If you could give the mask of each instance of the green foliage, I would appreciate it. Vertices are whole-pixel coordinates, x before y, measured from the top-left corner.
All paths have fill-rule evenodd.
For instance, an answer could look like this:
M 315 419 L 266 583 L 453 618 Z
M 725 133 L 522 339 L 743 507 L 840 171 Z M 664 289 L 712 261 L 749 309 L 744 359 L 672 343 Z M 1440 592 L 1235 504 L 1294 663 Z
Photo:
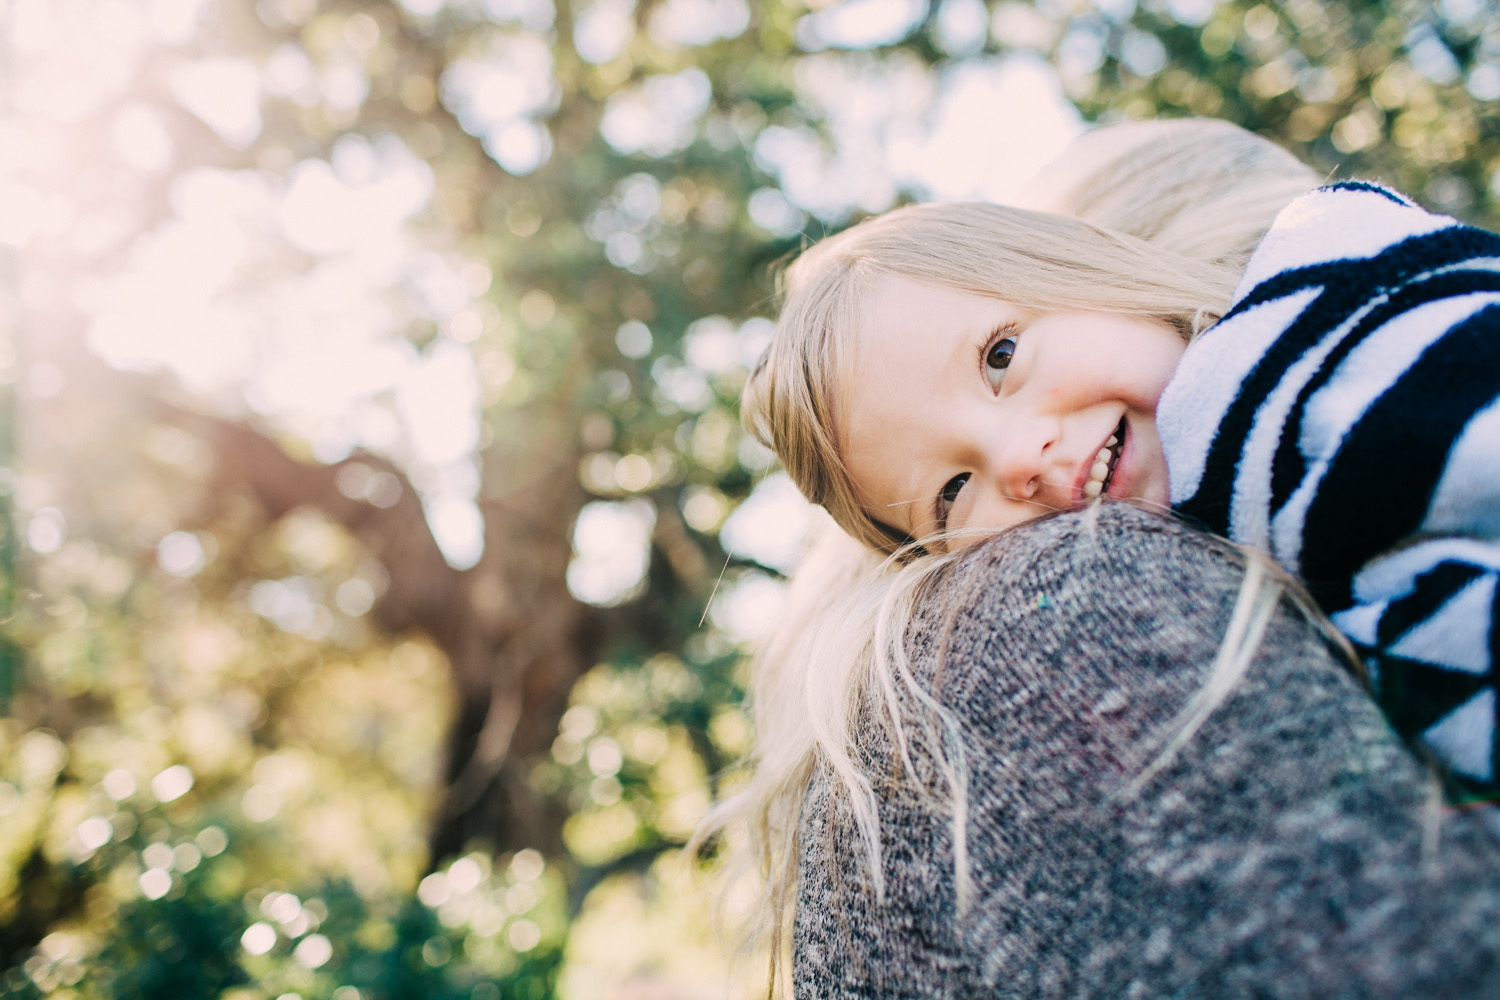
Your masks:
M 84 987 L 94 986 L 100 996 L 111 998 L 148 997 L 187 998 L 222 995 L 226 989 L 249 981 L 237 958 L 242 920 L 238 908 L 205 892 L 200 880 L 195 879 L 182 891 L 157 900 L 133 899 L 118 911 L 108 942 L 91 960 Z M 47 971 L 38 969 L 44 980 Z
M 8 981 L 15 996 L 37 987 L 51 996 L 62 990 L 86 1000 L 278 996 L 286 994 L 400 1000 L 406 998 L 551 997 L 561 962 L 565 916 L 562 884 L 535 852 L 519 854 L 503 871 L 492 871 L 487 855 L 470 855 L 424 880 L 417 896 L 385 895 L 369 899 L 343 880 L 311 884 L 307 898 L 262 884 L 245 891 L 248 873 L 241 852 L 220 827 L 210 827 L 189 838 L 152 816 L 133 832 L 85 853 L 69 865 L 78 881 L 92 881 L 89 921 L 68 922 L 48 935 Z M 114 822 L 129 829 L 128 814 L 121 813 Z
M 1430 5 L 1422 3 L 1351 3 L 1292 0 L 1280 3 L 1218 3 L 1201 26 L 1177 24 L 1165 11 L 1146 4 L 1111 39 L 1099 67 L 1075 80 L 1071 93 L 1087 115 L 1132 117 L 1193 114 L 1223 117 L 1275 138 L 1328 174 L 1381 178 L 1438 208 L 1493 226 L 1500 217 L 1490 183 L 1500 159 L 1500 135 L 1490 111 L 1500 92 L 1496 69 L 1500 40 L 1482 5 Z M 1167 57 L 1159 73 L 1144 74 L 1130 68 L 1141 37 L 1158 38 Z M 1070 21 L 1070 31 L 1099 22 L 1085 14 Z

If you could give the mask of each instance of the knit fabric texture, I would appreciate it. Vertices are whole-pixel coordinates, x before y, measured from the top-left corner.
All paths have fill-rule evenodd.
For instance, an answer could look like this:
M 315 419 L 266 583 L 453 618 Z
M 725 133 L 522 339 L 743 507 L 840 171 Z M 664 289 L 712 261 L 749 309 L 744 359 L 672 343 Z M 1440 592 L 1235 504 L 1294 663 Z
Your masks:
M 1230 313 L 1189 347 L 1158 407 L 1157 421 L 1169 468 L 1174 506 L 1212 531 L 1266 552 L 1301 579 L 1338 626 L 1359 645 L 1382 706 L 1400 733 L 1426 746 L 1463 779 L 1462 794 L 1487 799 L 1499 792 L 1496 683 L 1500 565 L 1500 236 L 1426 212 L 1400 195 L 1371 183 L 1344 182 L 1304 195 L 1284 210 L 1253 257 Z
M 974 890 L 967 909 L 958 907 L 953 797 L 921 732 L 930 712 L 912 698 L 901 710 L 912 738 L 910 769 L 901 761 L 872 701 L 857 751 L 878 799 L 883 896 L 841 787 L 825 769 L 815 774 L 803 807 L 792 970 L 796 998 L 1325 998 L 1500 997 L 1500 849 L 1480 816 L 1441 807 L 1431 776 L 1395 735 L 1370 697 L 1303 616 L 1285 605 L 1276 613 L 1248 671 L 1174 756 L 1143 783 L 1190 701 L 1203 688 L 1242 585 L 1241 559 L 1221 541 L 1127 505 L 1112 504 L 1032 522 L 980 546 L 926 597 L 908 637 L 918 683 L 950 711 L 960 728 L 968 774 L 965 837 Z

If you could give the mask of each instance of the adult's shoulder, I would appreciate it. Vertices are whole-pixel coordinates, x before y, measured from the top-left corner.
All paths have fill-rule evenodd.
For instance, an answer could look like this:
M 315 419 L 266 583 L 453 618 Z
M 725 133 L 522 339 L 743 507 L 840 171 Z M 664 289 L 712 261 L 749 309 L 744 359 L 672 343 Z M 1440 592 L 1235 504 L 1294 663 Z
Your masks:
M 946 653 L 984 657 L 983 648 L 993 646 L 1005 657 L 1098 644 L 1139 646 L 1163 656 L 1202 649 L 1209 624 L 1219 635 L 1243 583 L 1245 556 L 1235 547 L 1172 516 L 1144 510 L 1130 503 L 1106 503 L 1028 523 L 1000 535 L 969 553 L 925 596 L 920 636 L 941 636 Z
M 1105 505 L 1027 525 L 975 550 L 929 595 L 914 640 L 914 667 L 961 730 L 966 764 L 966 846 L 974 903 L 962 934 L 976 996 L 1124 996 L 1145 982 L 1154 996 L 1239 997 L 1493 996 L 1497 986 L 1500 852 L 1479 817 L 1432 813 L 1428 778 L 1311 620 L 1279 598 L 1275 579 L 1221 541 L 1176 522 L 1121 505 Z M 1429 840 L 1440 827 L 1442 848 L 1436 856 Z
M 996 585 L 1010 597 L 1009 588 L 1034 588 L 1045 585 L 1080 593 L 1121 576 L 1138 576 L 1150 566 L 1189 568 L 1216 575 L 1232 574 L 1243 560 L 1233 546 L 1192 526 L 1176 516 L 1147 510 L 1134 502 L 1103 502 L 1086 508 L 1037 519 L 999 534 L 965 554 L 931 597 L 939 601 L 960 599 L 966 588 L 983 579 L 987 590 Z M 1050 595 L 1037 593 L 1039 607 L 1056 607 Z M 1153 574 L 1161 584 L 1174 578 L 1170 573 Z

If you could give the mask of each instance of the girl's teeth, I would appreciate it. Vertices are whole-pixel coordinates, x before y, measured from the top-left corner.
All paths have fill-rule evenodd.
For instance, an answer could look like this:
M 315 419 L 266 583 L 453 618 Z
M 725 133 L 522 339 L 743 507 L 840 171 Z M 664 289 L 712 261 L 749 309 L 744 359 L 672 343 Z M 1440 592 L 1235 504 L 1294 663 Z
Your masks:
M 1118 435 L 1111 435 L 1105 446 L 1100 448 L 1096 454 L 1095 461 L 1091 466 L 1088 481 L 1084 484 L 1082 491 L 1085 497 L 1090 499 L 1097 497 L 1102 493 L 1104 485 L 1110 474 L 1110 463 L 1114 455 L 1113 449 L 1118 445 Z

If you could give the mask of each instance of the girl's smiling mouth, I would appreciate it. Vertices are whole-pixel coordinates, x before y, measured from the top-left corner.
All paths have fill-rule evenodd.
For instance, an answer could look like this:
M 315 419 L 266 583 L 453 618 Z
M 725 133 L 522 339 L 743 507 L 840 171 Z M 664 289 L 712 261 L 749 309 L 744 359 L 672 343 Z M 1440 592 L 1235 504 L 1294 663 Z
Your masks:
M 1127 425 L 1126 417 L 1122 417 L 1120 422 L 1105 443 L 1100 448 L 1086 472 L 1080 491 L 1085 500 L 1093 499 L 1107 492 L 1122 454 Z

